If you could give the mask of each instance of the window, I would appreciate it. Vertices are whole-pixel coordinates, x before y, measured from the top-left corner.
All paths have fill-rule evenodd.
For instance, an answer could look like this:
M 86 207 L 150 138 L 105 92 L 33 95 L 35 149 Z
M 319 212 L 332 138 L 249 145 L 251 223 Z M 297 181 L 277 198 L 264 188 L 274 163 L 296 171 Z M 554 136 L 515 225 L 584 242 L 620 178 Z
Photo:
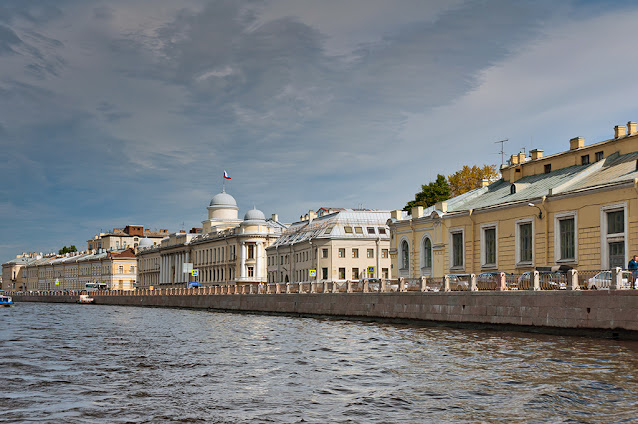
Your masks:
M 248 259 L 254 259 L 255 257 L 255 246 L 251 244 L 249 244 L 248 247 Z
M 328 280 L 328 268 L 324 268 L 326 267 L 322 268 L 322 279 L 326 280 L 327 278 Z
M 497 229 L 495 224 L 490 224 L 482 226 L 481 251 L 481 263 L 483 267 L 495 267 L 497 264 Z
M 284 257 L 282 256 L 280 256 L 280 265 L 283 265 L 284 263 Z
M 595 161 L 597 162 L 603 159 L 604 158 L 604 154 L 603 151 L 600 151 L 595 153 Z
M 555 248 L 555 255 L 556 261 L 560 261 L 575 262 L 577 257 L 577 244 L 576 239 L 577 235 L 576 230 L 576 212 L 566 212 L 555 215 L 555 221 L 554 230 L 555 234 L 554 238 Z
M 367 227 L 367 230 L 368 234 L 376 234 L 374 227 Z
M 386 234 L 386 229 L 383 227 L 379 227 L 378 230 L 379 234 Z
M 341 258 L 345 258 L 345 248 L 339 248 L 338 251 L 338 257 Z
M 332 230 L 334 227 L 335 226 L 330 226 L 325 229 L 324 234 L 329 235 L 327 234 L 331 234 Z
M 432 266 L 432 244 L 430 238 L 426 237 L 423 241 L 423 259 L 422 268 L 430 269 Z
M 545 165 L 544 166 L 544 173 L 546 173 L 546 174 L 551 172 L 551 164 L 547 164 Z
M 343 280 L 347 277 L 345 277 L 346 273 L 346 269 L 344 268 L 339 268 L 339 279 Z
M 388 254 L 389 255 L 388 249 L 382 249 L 382 258 L 388 258 Z
M 358 258 L 359 256 L 359 252 L 358 248 L 353 248 L 352 251 L 352 258 Z
M 517 228 L 517 254 L 518 252 L 516 263 L 533 264 L 533 225 L 531 221 L 527 221 L 518 223 Z
M 388 268 L 382 268 L 382 278 L 387 279 L 389 278 L 389 272 Z
M 616 267 L 624 268 L 629 260 L 625 257 L 627 250 L 627 234 L 626 232 L 627 226 L 625 222 L 626 214 L 626 203 L 602 206 L 601 210 L 601 266 L 605 269 L 612 269 Z
M 355 233 L 358 234 L 363 234 L 363 230 L 362 227 L 355 227 Z
M 323 248 L 322 251 L 322 258 L 328 258 L 328 250 L 327 248 Z
M 400 265 L 401 269 L 409 270 L 409 245 L 407 241 L 403 240 L 401 243 L 401 256 Z
M 351 233 L 353 232 L 352 227 L 348 226 L 345 226 L 344 229 L 345 233 Z
M 134 273 L 135 271 L 135 266 L 130 266 L 130 273 Z
M 254 267 L 250 266 L 248 268 L 248 277 L 254 277 Z
M 358 279 L 359 277 L 359 269 L 357 268 L 352 268 L 352 279 Z
M 374 249 L 367 249 L 367 258 L 374 258 Z
M 464 265 L 464 256 L 463 235 L 463 231 L 455 231 L 451 233 L 451 268 L 462 268 Z
M 581 157 L 581 164 L 584 165 L 588 165 L 590 162 L 589 155 L 584 155 L 582 156 Z
M 124 273 L 124 266 L 122 265 L 121 264 L 118 268 L 119 273 L 122 274 Z

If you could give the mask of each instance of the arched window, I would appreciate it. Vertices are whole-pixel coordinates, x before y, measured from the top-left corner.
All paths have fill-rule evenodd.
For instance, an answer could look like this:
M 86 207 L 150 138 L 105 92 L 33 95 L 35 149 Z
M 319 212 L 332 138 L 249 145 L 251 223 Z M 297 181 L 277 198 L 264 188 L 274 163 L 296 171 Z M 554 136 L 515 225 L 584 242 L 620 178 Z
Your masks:
M 432 266 L 432 244 L 430 239 L 426 237 L 423 242 L 423 267 L 426 268 L 431 268 Z
M 409 246 L 407 242 L 408 241 L 403 240 L 401 244 L 401 260 L 402 258 L 401 264 L 401 268 L 404 269 L 409 269 Z

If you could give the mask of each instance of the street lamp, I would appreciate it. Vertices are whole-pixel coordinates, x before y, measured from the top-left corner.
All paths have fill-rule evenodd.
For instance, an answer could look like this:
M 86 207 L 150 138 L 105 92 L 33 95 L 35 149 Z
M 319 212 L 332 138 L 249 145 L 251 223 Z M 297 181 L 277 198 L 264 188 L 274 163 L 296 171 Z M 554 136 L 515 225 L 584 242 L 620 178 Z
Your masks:
M 538 208 L 539 212 L 538 217 L 540 219 L 542 219 L 543 216 L 542 211 L 539 206 L 538 206 L 533 203 L 528 203 L 528 206 L 533 207 L 534 207 Z

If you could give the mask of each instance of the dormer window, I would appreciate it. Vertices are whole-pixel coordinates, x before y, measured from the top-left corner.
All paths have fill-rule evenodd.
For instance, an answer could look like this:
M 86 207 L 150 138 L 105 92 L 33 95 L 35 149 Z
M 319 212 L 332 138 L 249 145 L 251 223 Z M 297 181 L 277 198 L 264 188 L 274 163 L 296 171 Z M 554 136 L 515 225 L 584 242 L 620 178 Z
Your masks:
M 510 194 L 515 194 L 516 192 L 516 186 L 515 184 L 511 184 L 510 189 Z
M 551 172 L 551 164 L 547 164 L 545 165 L 544 166 L 544 173 L 546 173 L 546 174 Z

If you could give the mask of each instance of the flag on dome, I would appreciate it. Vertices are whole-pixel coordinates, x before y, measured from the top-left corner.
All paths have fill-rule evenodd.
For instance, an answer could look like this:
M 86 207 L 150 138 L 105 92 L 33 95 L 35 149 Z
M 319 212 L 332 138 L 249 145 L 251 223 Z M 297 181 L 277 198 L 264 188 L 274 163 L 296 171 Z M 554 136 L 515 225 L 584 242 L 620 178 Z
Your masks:
M 225 170 L 224 171 L 223 178 L 226 179 L 231 179 L 231 178 Z

